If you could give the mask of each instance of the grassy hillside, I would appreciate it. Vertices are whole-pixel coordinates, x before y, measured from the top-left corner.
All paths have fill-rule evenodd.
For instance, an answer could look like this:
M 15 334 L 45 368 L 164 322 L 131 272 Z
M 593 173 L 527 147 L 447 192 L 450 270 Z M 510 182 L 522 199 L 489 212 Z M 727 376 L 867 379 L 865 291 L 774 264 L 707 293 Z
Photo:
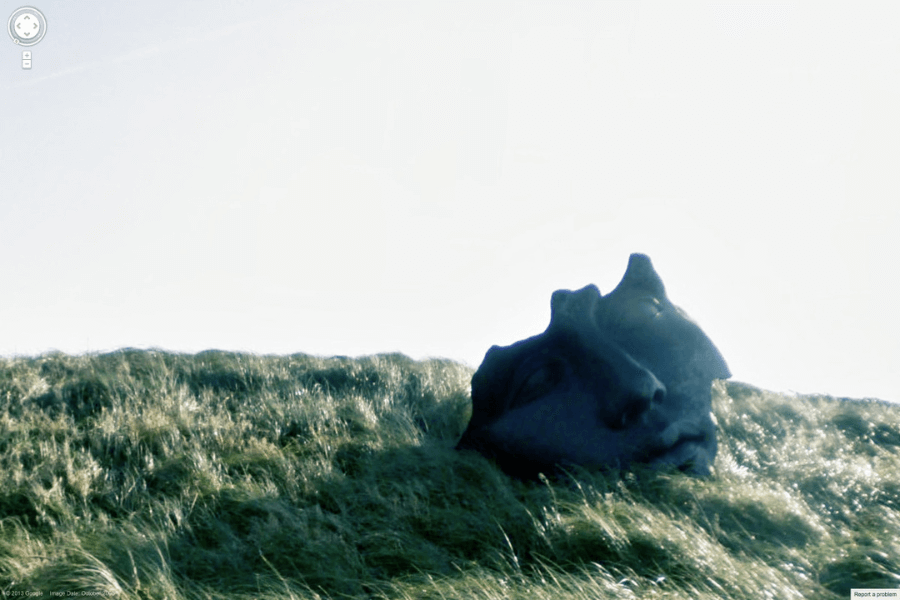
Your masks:
M 849 598 L 851 587 L 900 587 L 900 407 L 879 402 L 774 395 L 740 383 L 716 384 L 713 406 L 720 425 L 720 450 L 713 478 L 698 479 L 674 473 L 573 474 L 568 480 L 531 483 L 512 481 L 481 457 L 451 450 L 468 419 L 470 370 L 449 361 L 415 362 L 397 354 L 363 358 L 264 357 L 216 352 L 187 355 L 127 350 L 99 356 L 0 359 L 0 592 L 85 592 L 127 598 L 389 598 L 494 599 L 643 598 Z

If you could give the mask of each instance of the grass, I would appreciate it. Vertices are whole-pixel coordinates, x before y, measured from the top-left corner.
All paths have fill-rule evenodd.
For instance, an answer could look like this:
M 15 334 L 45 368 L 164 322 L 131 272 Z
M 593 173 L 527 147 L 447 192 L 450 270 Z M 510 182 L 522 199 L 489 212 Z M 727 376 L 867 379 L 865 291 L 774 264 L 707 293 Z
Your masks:
M 849 598 L 851 588 L 900 588 L 900 405 L 816 396 L 782 396 L 734 382 L 716 384 L 713 395 L 721 442 L 714 475 L 708 479 L 645 471 L 604 474 L 577 472 L 562 480 L 528 483 L 511 480 L 481 456 L 452 450 L 468 419 L 470 369 L 444 359 L 416 362 L 398 354 L 363 358 L 267 357 L 219 352 L 184 355 L 153 351 L 126 350 L 102 355 L 0 359 L 0 588 L 1 592 L 83 593 L 121 598 L 381 598 L 386 599 Z

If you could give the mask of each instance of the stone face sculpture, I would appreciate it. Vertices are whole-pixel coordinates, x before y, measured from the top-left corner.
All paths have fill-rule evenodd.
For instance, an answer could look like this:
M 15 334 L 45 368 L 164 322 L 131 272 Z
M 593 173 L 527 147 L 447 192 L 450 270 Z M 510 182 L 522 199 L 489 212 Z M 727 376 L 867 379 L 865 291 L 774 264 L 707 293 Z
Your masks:
M 668 300 L 663 284 L 646 255 L 632 253 L 622 282 L 604 297 L 593 284 L 576 291 L 558 290 L 551 296 L 551 321 L 545 332 L 506 347 L 492 346 L 472 380 L 472 418 L 456 448 L 475 450 L 492 459 L 506 472 L 517 477 L 530 477 L 572 464 L 590 469 L 625 468 L 637 463 L 675 468 L 700 475 L 708 474 L 717 450 L 715 421 L 711 411 L 711 381 L 730 377 L 730 372 L 720 353 L 695 322 Z

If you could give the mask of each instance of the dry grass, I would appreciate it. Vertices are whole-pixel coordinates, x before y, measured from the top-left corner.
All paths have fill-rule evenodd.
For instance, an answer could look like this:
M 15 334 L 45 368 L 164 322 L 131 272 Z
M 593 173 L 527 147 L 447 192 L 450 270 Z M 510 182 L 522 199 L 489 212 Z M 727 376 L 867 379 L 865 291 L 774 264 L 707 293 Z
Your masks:
M 525 483 L 511 480 L 481 457 L 451 449 L 468 419 L 470 369 L 448 361 L 415 362 L 398 354 L 361 358 L 270 357 L 214 352 L 191 355 L 127 350 L 98 356 L 54 355 L 0 360 L 0 589 L 4 592 L 85 592 L 125 598 L 554 598 L 848 598 L 852 587 L 900 587 L 900 407 L 879 402 L 775 395 L 740 383 L 717 384 L 713 404 L 720 424 L 720 450 L 713 478 L 698 479 L 674 473 L 574 473 L 564 481 Z

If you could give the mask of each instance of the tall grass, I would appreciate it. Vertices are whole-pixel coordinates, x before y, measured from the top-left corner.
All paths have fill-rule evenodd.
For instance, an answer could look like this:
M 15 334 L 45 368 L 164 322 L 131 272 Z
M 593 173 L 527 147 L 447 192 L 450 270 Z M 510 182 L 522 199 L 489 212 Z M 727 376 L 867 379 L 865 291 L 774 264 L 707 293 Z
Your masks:
M 852 587 L 900 587 L 900 407 L 880 402 L 775 395 L 740 383 L 715 384 L 714 409 L 720 425 L 720 450 L 713 476 L 707 479 L 658 472 L 586 473 L 533 483 L 511 480 L 481 456 L 452 450 L 470 415 L 469 368 L 444 360 L 416 362 L 397 354 L 364 358 L 266 357 L 219 352 L 183 355 L 154 351 L 127 350 L 96 356 L 55 355 L 0 360 L 0 591 L 108 594 L 120 598 L 538 598 L 848 598 Z

